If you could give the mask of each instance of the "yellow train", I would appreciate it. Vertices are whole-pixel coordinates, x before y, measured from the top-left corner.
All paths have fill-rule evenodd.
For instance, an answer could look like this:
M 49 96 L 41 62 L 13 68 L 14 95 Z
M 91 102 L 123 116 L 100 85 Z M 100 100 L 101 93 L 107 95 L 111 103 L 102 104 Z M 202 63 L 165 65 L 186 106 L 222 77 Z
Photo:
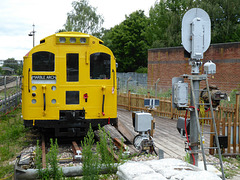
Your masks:
M 63 32 L 51 35 L 41 40 L 39 45 L 34 47 L 29 53 L 24 56 L 22 96 L 22 111 L 25 127 L 34 127 L 45 130 L 54 130 L 56 136 L 81 136 L 86 134 L 90 123 L 95 130 L 98 126 L 98 124 L 103 125 L 110 124 L 117 125 L 117 99 L 116 62 L 115 57 L 110 49 L 103 45 L 103 41 L 97 38 L 87 34 L 76 32 Z

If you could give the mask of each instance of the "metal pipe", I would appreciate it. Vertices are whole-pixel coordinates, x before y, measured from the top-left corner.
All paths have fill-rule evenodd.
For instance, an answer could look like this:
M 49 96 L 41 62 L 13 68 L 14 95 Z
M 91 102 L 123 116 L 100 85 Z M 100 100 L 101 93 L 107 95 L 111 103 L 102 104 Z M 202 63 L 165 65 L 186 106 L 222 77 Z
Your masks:
M 21 180 L 30 180 L 37 179 L 38 175 L 38 169 L 26 169 L 28 170 L 20 169 L 18 168 L 16 164 L 15 167 L 15 175 L 16 179 Z M 62 171 L 64 176 L 66 177 L 70 177 L 81 176 L 83 175 L 83 171 L 82 166 L 74 166 L 70 167 L 62 167 Z M 109 171 L 109 167 L 105 166 L 101 166 L 100 173 L 103 174 L 107 174 Z M 119 164 L 118 163 L 114 163 L 112 166 L 114 170 L 111 170 L 111 172 L 116 172 Z
M 195 161 L 192 156 L 190 156 L 190 163 L 193 164 L 195 162 L 195 166 L 198 166 L 198 152 L 197 154 L 198 148 L 198 126 L 196 116 L 197 111 L 198 107 L 199 99 L 199 91 L 200 81 L 198 80 L 193 80 L 193 83 L 191 87 L 193 90 L 194 94 L 191 93 L 191 106 L 195 106 L 193 105 L 196 104 L 195 110 L 194 108 L 190 113 L 190 141 L 191 145 L 190 145 L 194 155 Z M 195 104 L 194 102 L 195 100 Z

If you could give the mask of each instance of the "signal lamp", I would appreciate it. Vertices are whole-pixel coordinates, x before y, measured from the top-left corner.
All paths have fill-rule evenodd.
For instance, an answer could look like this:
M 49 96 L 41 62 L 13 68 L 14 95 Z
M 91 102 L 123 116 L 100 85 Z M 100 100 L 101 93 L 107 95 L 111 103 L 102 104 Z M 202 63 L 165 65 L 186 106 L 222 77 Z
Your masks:
M 60 43 L 65 43 L 66 42 L 66 38 L 64 37 L 60 37 L 59 40 Z
M 76 38 L 70 38 L 70 43 L 76 43 Z
M 80 43 L 86 43 L 86 38 L 80 38 Z

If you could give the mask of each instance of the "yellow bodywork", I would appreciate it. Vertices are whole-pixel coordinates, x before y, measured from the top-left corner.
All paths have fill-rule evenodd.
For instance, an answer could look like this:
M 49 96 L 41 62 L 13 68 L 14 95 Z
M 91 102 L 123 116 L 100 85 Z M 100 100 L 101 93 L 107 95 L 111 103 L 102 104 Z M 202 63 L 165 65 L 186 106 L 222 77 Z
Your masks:
M 113 54 L 110 49 L 103 45 L 102 44 L 103 42 L 97 38 L 87 34 L 75 32 L 62 32 L 47 37 L 41 40 L 39 45 L 33 48 L 24 58 L 22 96 L 22 112 L 24 120 L 31 120 L 35 123 L 35 120 L 59 120 L 60 110 L 85 110 L 85 119 L 100 119 L 117 118 L 117 96 L 116 65 L 116 61 Z M 90 79 L 90 55 L 95 53 L 105 53 L 111 56 L 110 69 L 110 79 Z M 46 71 L 33 71 L 32 55 L 38 52 L 52 52 L 55 56 L 55 60 L 54 71 L 44 72 Z M 79 61 L 78 82 L 67 82 L 67 62 L 66 54 L 72 54 L 78 54 Z M 66 104 L 66 91 L 70 91 L 79 92 L 79 104 Z M 32 79 L 43 78 L 50 78 L 44 82 Z M 103 94 L 104 96 L 104 112 L 102 112 L 103 108 Z M 87 94 L 87 102 L 86 98 L 85 94 Z M 52 81 L 47 81 L 52 79 Z

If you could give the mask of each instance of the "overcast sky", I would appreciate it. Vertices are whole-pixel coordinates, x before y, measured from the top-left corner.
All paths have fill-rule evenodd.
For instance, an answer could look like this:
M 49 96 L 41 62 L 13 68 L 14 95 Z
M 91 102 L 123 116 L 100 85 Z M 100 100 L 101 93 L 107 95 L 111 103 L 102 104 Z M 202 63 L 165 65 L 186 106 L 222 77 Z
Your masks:
M 0 60 L 4 60 L 8 58 L 14 58 L 17 60 L 21 60 L 26 53 L 32 48 L 33 44 L 33 38 L 27 35 L 32 31 L 32 26 L 34 22 L 35 25 L 36 36 L 35 39 L 35 45 L 38 45 L 40 40 L 54 33 L 59 29 L 63 28 L 63 24 L 65 23 L 67 17 L 67 13 L 73 9 L 71 5 L 73 0 L 0 0 Z M 108 29 L 120 23 L 125 19 L 125 15 L 128 15 L 137 10 L 144 10 L 146 15 L 148 16 L 149 9 L 153 6 L 156 0 L 89 0 L 90 5 L 97 8 L 97 13 L 102 15 L 104 18 L 104 22 L 103 27 L 108 28 Z

